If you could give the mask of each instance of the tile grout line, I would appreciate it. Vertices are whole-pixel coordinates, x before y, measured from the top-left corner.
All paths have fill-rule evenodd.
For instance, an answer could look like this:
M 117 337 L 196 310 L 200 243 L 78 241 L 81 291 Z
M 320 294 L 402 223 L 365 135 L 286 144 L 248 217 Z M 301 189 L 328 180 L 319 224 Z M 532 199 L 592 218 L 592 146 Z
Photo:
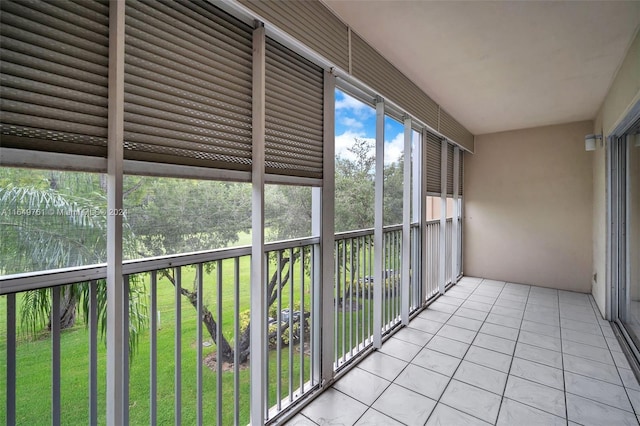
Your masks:
M 412 365 L 412 362 L 418 355 L 423 349 L 425 349 L 429 342 L 435 337 L 437 333 L 446 323 L 441 323 L 442 325 L 432 336 L 421 348 L 408 362 L 404 360 L 383 352 L 379 352 L 381 353 L 407 363 L 399 372 L 394 379 L 390 381 L 389 385 L 385 387 L 385 388 L 374 400 L 371 404 L 367 406 L 367 410 L 360 416 L 355 420 L 354 425 L 364 416 L 369 409 L 371 409 L 375 411 L 380 412 L 381 411 L 376 410 L 373 406 L 378 399 L 387 391 L 389 387 L 394 384 L 408 390 L 432 400 L 432 398 L 429 398 L 421 394 L 396 383 L 397 378 L 407 369 L 409 365 Z M 399 420 L 390 416 L 385 413 L 380 413 L 400 423 L 404 423 Z M 437 400 L 434 408 L 427 418 L 427 422 L 429 418 L 430 418 L 438 403 Z M 385 378 L 378 375 L 374 373 L 364 370 L 376 376 L 386 380 Z M 414 329 L 427 334 L 432 334 L 422 330 Z M 423 311 L 430 308 L 426 307 Z M 419 317 L 419 313 L 415 318 L 414 319 Z M 434 322 L 438 322 L 440 321 L 431 320 Z M 411 328 L 408 324 L 406 327 Z M 407 343 L 414 344 L 411 342 L 405 342 Z M 454 315 L 452 313 L 449 318 L 452 316 Z M 417 343 L 416 346 L 420 346 Z M 401 338 L 397 340 L 402 340 Z M 388 341 L 388 340 L 384 342 L 386 343 Z M 433 302 L 437 301 L 437 299 Z M 431 371 L 433 370 L 428 370 Z
M 563 305 L 560 301 L 561 292 L 555 288 L 558 307 L 558 314 L 560 334 L 560 350 L 563 379 L 563 383 L 565 403 L 565 421 L 569 423 L 568 413 L 567 394 L 575 395 L 582 398 L 603 404 L 614 409 L 626 412 L 632 414 L 635 418 L 638 415 L 629 395 L 629 390 L 622 379 L 620 369 L 625 367 L 618 365 L 613 358 L 613 353 L 610 342 L 605 338 L 607 337 L 603 331 L 603 326 L 602 322 L 598 320 L 596 308 L 594 306 L 593 297 L 589 295 L 590 306 L 596 318 L 600 334 L 605 340 L 606 347 L 607 351 L 612 358 L 614 362 L 611 366 L 615 368 L 619 380 L 622 385 L 597 378 L 577 373 L 571 373 L 587 378 L 609 384 L 623 387 L 628 401 L 631 407 L 631 412 L 627 410 L 583 396 L 568 392 L 566 385 L 566 381 L 564 357 L 564 331 L 565 327 L 562 326 L 562 314 L 561 309 Z M 438 333 L 457 313 L 463 307 L 462 305 L 481 288 L 481 284 L 487 279 L 481 279 L 474 287 L 472 291 L 466 295 L 464 299 L 458 296 L 451 296 L 464 301 L 458 305 L 449 305 L 455 306 L 455 310 L 451 313 L 440 311 L 433 309 L 433 311 L 440 312 L 449 315 L 447 319 L 444 323 L 440 323 L 440 321 L 430 320 L 442 324 L 427 342 L 422 345 L 414 343 L 413 341 L 408 341 L 398 338 L 396 339 L 405 343 L 414 345 L 420 348 L 412 358 L 407 361 L 390 354 L 382 352 L 385 355 L 405 362 L 406 364 L 389 384 L 383 390 L 379 396 L 370 404 L 364 404 L 367 409 L 355 420 L 354 424 L 360 420 L 369 409 L 373 409 L 375 411 L 391 418 L 396 419 L 373 408 L 373 404 L 378 400 L 383 393 L 387 391 L 390 386 L 394 384 L 429 399 L 434 400 L 427 396 L 396 383 L 398 378 L 407 368 L 411 364 L 418 367 L 424 368 L 429 371 L 435 371 L 412 363 L 421 351 L 426 348 L 446 355 L 453 356 L 443 352 L 433 349 L 427 348 L 427 346 Z M 506 289 L 508 283 L 504 281 L 504 284 L 491 305 L 491 309 L 487 312 L 478 329 L 472 330 L 457 326 L 459 328 L 471 331 L 475 331 L 475 336 L 460 359 L 458 365 L 449 377 L 446 385 L 441 395 L 436 401 L 434 408 L 427 418 L 427 422 L 432 416 L 438 404 L 442 403 L 444 405 L 471 417 L 484 421 L 484 420 L 442 402 L 441 401 L 445 391 L 454 379 L 454 377 L 468 353 L 471 347 L 476 340 L 482 328 L 486 324 L 493 324 L 487 321 L 492 309 L 496 306 L 503 306 L 496 304 Z M 514 351 L 511 355 L 511 360 L 507 374 L 507 379 L 503 389 L 496 419 L 494 424 L 497 423 L 503 404 L 505 398 L 510 399 L 505 396 L 506 386 L 511 375 L 511 371 L 515 356 L 515 349 L 520 341 L 519 339 L 522 331 L 522 327 L 524 323 L 524 316 L 529 305 L 532 286 L 528 286 L 528 290 L 523 312 L 515 341 Z M 570 355 L 582 359 L 607 365 L 611 365 L 599 361 L 577 355 Z M 588 343 L 576 342 L 569 340 L 570 342 L 600 349 L 606 349 Z M 556 415 L 540 408 L 514 400 L 519 403 L 547 413 L 551 415 Z M 491 393 L 495 395 L 495 393 L 483 388 L 465 382 L 461 382 L 472 387 Z M 334 388 L 334 390 L 343 395 L 361 403 L 362 402 L 339 390 Z M 503 372 L 494 368 L 475 363 L 472 360 L 467 362 L 497 371 Z M 548 385 L 540 383 L 517 376 L 513 376 L 524 380 L 544 386 Z M 318 425 L 312 420 L 307 416 L 300 412 L 301 416 L 312 423 Z M 564 302 L 564 304 L 568 304 L 572 306 L 587 306 L 583 304 Z M 592 323 L 579 319 L 575 319 L 567 318 L 573 321 L 581 323 Z M 445 336 L 439 336 L 461 343 L 467 343 Z M 385 378 L 369 371 L 362 369 L 367 372 L 385 380 Z M 574 330 L 577 332 L 593 335 L 597 335 L 594 333 L 590 333 L 578 330 Z M 547 336 L 547 335 L 533 331 L 529 332 L 542 336 Z M 542 349 L 549 350 L 549 349 L 534 344 L 533 346 Z M 553 368 L 545 364 L 539 363 L 535 361 L 529 361 L 531 362 Z M 414 329 L 422 333 L 432 334 L 423 330 Z M 502 353 L 490 349 L 482 348 L 491 352 Z M 495 335 L 488 334 L 488 335 L 505 339 L 504 337 Z M 461 317 L 467 319 L 477 321 L 475 318 Z M 540 323 L 533 321 L 539 324 L 549 325 L 551 324 Z M 498 324 L 494 325 L 505 327 L 504 325 Z M 455 289 L 454 285 L 449 289 Z M 573 331 L 571 328 L 566 330 Z M 464 308 L 474 310 L 473 308 Z M 552 385 L 548 387 L 554 388 Z M 486 295 L 477 294 L 481 296 Z
M 564 360 L 564 346 L 563 333 L 561 312 L 560 299 L 560 294 L 558 291 L 558 318 L 560 331 L 560 335 L 561 363 L 562 367 L 563 387 L 564 391 L 563 391 L 565 407 L 565 419 L 568 425 L 569 419 L 568 412 L 567 389 Z
M 443 390 L 436 403 L 436 406 L 441 403 L 446 406 L 482 421 L 484 420 L 449 405 L 441 401 L 442 398 L 446 390 L 454 379 L 455 375 L 472 345 L 480 332 L 479 329 L 463 355 L 458 365 L 449 378 L 449 380 Z M 465 300 L 465 302 L 468 301 L 470 296 L 473 295 L 485 279 L 481 279 L 479 283 L 474 287 L 473 291 L 469 294 Z M 481 328 L 484 324 L 489 314 L 488 312 L 480 327 Z M 455 313 L 463 306 L 461 304 L 451 316 L 455 315 Z M 427 423 L 433 414 L 433 411 L 427 419 Z M 487 391 L 486 390 L 478 387 L 476 388 Z M 471 308 L 465 308 L 468 309 L 473 309 Z
M 625 393 L 633 411 L 633 415 L 637 417 L 640 413 L 637 412 L 635 407 L 629 395 L 629 390 L 625 384 L 620 373 L 620 367 L 616 364 L 614 358 L 614 366 L 617 374 L 619 378 Z M 611 347 L 605 335 L 605 342 L 612 358 L 613 358 Z M 591 306 L 595 313 L 595 309 L 593 305 L 595 302 L 592 295 L 590 297 Z M 598 320 L 598 325 L 604 337 L 604 333 L 602 329 L 602 326 Z M 611 327 L 610 323 L 607 324 Z M 597 316 L 597 311 L 596 314 Z
M 503 395 L 503 399 L 506 398 L 514 401 L 518 403 L 532 408 L 543 412 L 556 417 L 561 418 L 561 417 L 544 409 L 507 397 Z M 535 384 L 559 390 L 559 389 L 549 386 L 545 384 L 539 383 L 529 379 L 515 376 L 522 380 Z M 567 415 L 566 410 L 566 396 L 564 380 L 564 367 L 562 368 L 563 376 L 563 392 L 565 399 L 565 416 Z M 528 360 L 524 358 L 517 358 L 527 361 L 542 365 L 546 367 L 555 368 L 535 361 Z M 550 349 L 544 348 L 539 347 L 534 345 L 530 345 L 535 347 L 556 352 Z M 568 424 L 569 419 L 565 417 L 563 420 Z M 515 357 L 515 351 L 512 360 L 512 364 Z M 526 307 L 529 303 L 527 302 L 525 306 L 525 313 L 526 311 Z M 559 297 L 558 300 L 558 311 L 559 309 Z M 522 320 L 524 322 L 524 315 Z M 562 358 L 562 352 L 560 352 L 561 356 Z M 538 287 L 536 286 L 529 286 L 532 287 Z M 528 294 L 527 299 L 528 300 L 529 296 Z M 509 370 L 509 375 L 511 375 L 510 372 Z
M 494 424 L 497 424 L 504 401 L 506 397 L 505 396 L 506 389 L 509 379 L 513 363 L 515 356 L 515 352 L 519 341 L 520 333 L 522 329 L 522 324 L 524 320 L 524 316 L 528 302 L 529 297 L 531 290 L 531 286 L 529 286 L 525 303 L 525 306 L 523 310 L 523 315 L 520 321 L 520 326 L 518 329 L 518 335 L 517 335 L 512 355 L 511 356 L 511 361 L 507 373 L 507 377 L 502 393 L 498 413 Z M 500 293 L 501 295 L 504 290 L 504 287 Z M 506 288 L 506 281 L 505 286 Z
M 436 405 L 440 403 L 458 411 L 482 421 L 485 421 L 474 415 L 467 413 L 449 405 L 441 401 L 442 398 L 446 390 L 454 379 L 455 375 L 467 354 L 469 350 L 473 345 L 482 327 L 486 322 L 486 320 L 491 312 L 489 311 L 482 322 L 482 323 L 476 334 L 463 355 L 458 365 L 454 371 L 451 375 L 448 382 L 439 398 L 438 399 Z M 470 296 L 474 294 L 475 292 L 486 279 L 482 279 L 476 286 L 473 290 L 467 297 L 464 302 L 466 302 Z M 496 395 L 496 394 L 485 389 L 472 385 L 462 382 L 468 385 L 493 394 Z M 499 413 L 500 407 L 499 405 L 498 412 L 496 415 L 496 419 L 493 423 L 495 426 Z M 451 316 L 455 315 L 455 314 L 462 306 L 461 304 Z M 427 423 L 433 413 L 433 411 L 427 419 Z M 491 307 L 495 306 L 495 300 L 491 306 Z M 496 301 L 502 291 L 496 297 Z M 473 309 L 471 308 L 465 308 L 468 309 Z

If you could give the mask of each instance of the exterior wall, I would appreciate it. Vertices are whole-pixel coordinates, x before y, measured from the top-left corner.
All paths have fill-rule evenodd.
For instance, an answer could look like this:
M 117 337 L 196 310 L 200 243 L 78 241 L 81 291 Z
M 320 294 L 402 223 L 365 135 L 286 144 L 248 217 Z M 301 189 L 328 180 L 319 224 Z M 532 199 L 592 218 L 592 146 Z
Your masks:
M 593 213 L 592 153 L 584 150 L 584 136 L 593 130 L 593 122 L 586 121 L 574 123 L 476 136 L 475 155 L 465 158 L 464 269 L 466 275 L 475 276 L 583 292 L 591 292 L 592 256 L 592 221 Z
M 624 119 L 630 110 L 640 99 L 640 31 L 634 39 L 605 99 L 594 124 L 593 133 L 609 136 L 620 121 Z M 606 288 L 608 280 L 606 267 L 607 263 L 606 241 L 607 237 L 606 224 L 606 208 L 607 202 L 606 179 L 606 159 L 605 150 L 599 148 L 593 158 L 594 192 L 594 202 L 593 206 L 594 218 L 592 234 L 594 245 L 593 256 L 594 272 L 597 276 L 597 282 L 593 281 L 593 292 L 594 298 L 602 314 L 605 315 L 607 310 Z
M 427 196 L 426 205 L 426 221 L 436 220 L 440 220 L 441 210 L 441 200 L 439 197 Z M 446 198 L 446 218 L 453 218 L 453 198 Z

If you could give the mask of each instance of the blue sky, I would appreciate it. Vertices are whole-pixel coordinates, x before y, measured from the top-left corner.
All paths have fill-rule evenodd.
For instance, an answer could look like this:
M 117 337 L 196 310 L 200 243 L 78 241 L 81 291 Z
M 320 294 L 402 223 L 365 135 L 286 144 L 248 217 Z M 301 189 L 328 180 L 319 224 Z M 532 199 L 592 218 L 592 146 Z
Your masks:
M 336 89 L 335 100 L 335 131 L 336 155 L 349 158 L 350 154 L 346 149 L 353 144 L 355 138 L 361 138 L 370 141 L 373 147 L 375 140 L 375 109 Z M 404 138 L 403 137 L 403 125 L 390 117 L 385 117 L 385 163 L 389 164 L 398 160 L 403 151 Z

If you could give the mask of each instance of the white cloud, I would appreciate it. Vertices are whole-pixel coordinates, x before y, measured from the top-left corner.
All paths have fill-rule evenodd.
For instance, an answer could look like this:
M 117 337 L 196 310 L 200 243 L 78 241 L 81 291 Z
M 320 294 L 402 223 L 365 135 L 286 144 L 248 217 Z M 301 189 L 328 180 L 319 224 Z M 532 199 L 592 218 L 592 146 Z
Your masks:
M 340 135 L 336 135 L 335 140 L 335 156 L 351 160 L 355 160 L 355 155 L 347 149 L 353 146 L 356 138 L 365 140 L 371 143 L 372 146 L 375 146 L 375 138 L 365 138 L 363 132 L 355 132 L 349 129 Z
M 402 132 L 397 134 L 393 139 L 389 141 L 388 138 L 385 142 L 385 164 L 390 164 L 395 162 L 399 160 L 403 153 L 404 149 L 404 133 Z
M 345 94 L 343 94 L 342 98 L 336 98 L 335 105 L 335 109 L 339 115 L 346 114 L 350 112 L 358 117 L 358 118 L 365 119 L 375 114 L 375 110 L 373 108 L 354 98 Z
M 348 127 L 353 130 L 354 129 L 362 129 L 364 124 L 360 121 L 352 117 L 346 117 L 346 116 L 340 118 L 340 123 L 347 127 Z
M 347 149 L 352 146 L 353 146 L 355 138 L 367 140 L 371 145 L 373 150 L 375 146 L 375 138 L 369 138 L 365 137 L 363 132 L 355 132 L 351 130 L 348 130 L 343 133 L 335 136 L 335 156 L 351 160 L 355 160 L 354 154 Z M 404 134 L 401 132 L 396 135 L 392 140 L 387 140 L 385 143 L 385 164 L 388 165 L 399 160 L 403 153 L 404 149 Z

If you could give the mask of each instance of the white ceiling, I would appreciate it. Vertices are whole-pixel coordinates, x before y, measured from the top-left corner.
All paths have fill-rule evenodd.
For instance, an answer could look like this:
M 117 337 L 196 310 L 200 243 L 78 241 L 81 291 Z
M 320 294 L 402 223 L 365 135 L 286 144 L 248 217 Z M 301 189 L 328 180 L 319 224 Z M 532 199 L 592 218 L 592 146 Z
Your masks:
M 485 1 L 323 0 L 338 16 L 474 134 L 480 134 L 591 119 L 595 117 L 640 24 L 640 1 Z

